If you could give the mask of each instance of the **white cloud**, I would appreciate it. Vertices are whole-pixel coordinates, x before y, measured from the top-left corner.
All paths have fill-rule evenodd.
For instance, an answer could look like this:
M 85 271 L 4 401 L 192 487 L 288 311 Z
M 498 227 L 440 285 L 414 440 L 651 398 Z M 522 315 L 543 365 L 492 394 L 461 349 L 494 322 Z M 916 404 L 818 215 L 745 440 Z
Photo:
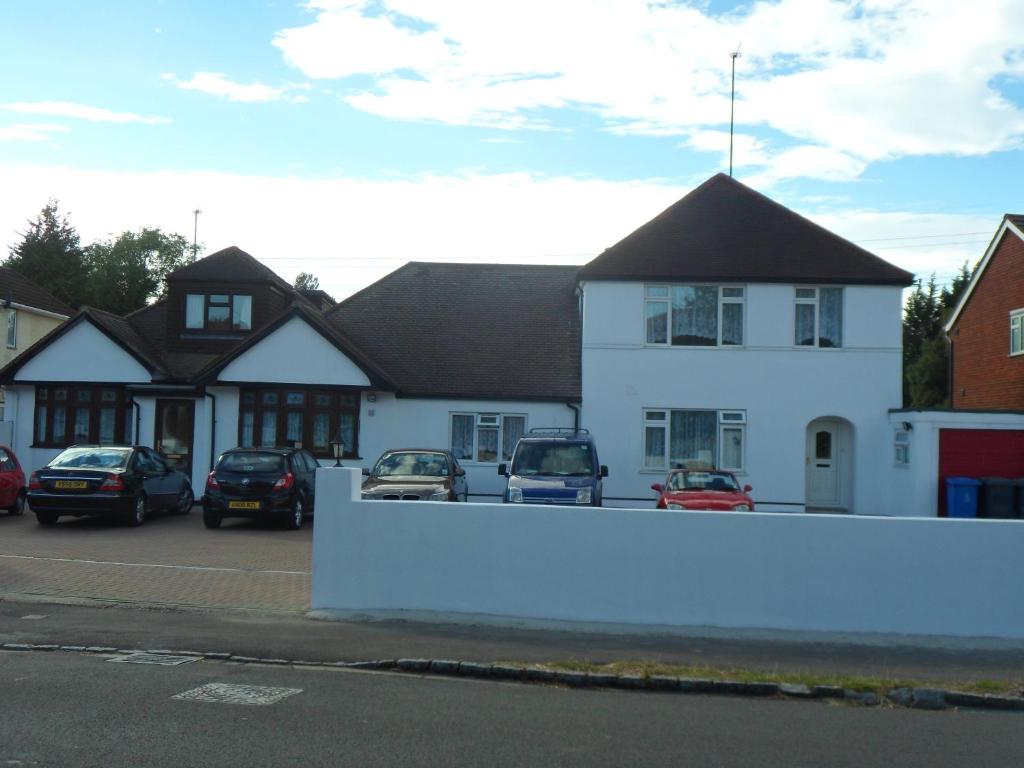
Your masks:
M 74 118 L 97 122 L 158 124 L 171 122 L 169 118 L 157 116 L 145 116 L 130 112 L 120 112 L 72 102 L 56 101 L 43 101 L 41 102 L 17 102 L 0 105 L 4 109 L 21 114 L 43 115 Z
M 221 73 L 209 72 L 196 72 L 190 80 L 181 80 L 171 73 L 164 74 L 160 77 L 181 89 L 196 91 L 226 99 L 232 102 L 256 103 L 277 101 L 283 98 L 288 91 L 288 87 L 274 87 L 259 83 L 243 84 L 231 80 Z M 301 100 L 305 102 L 306 97 L 294 97 L 293 101 Z
M 144 225 L 192 236 L 192 210 L 200 207 L 199 238 L 212 251 L 234 244 L 245 249 L 290 281 L 300 270 L 316 273 L 325 289 L 342 298 L 410 260 L 583 264 L 660 212 L 690 190 L 651 179 L 622 182 L 515 174 L 438 176 L 376 180 L 341 178 L 312 180 L 293 177 L 244 176 L 218 172 L 133 173 L 0 164 L 0 248 L 14 243 L 49 198 L 55 196 L 86 243 Z M 833 203 L 810 210 L 795 206 L 812 219 L 905 268 L 926 275 L 934 271 L 942 279 L 955 273 L 964 260 L 976 261 L 999 221 L 999 215 L 950 215 L 840 210 Z M 980 232 L 990 234 L 928 239 L 919 236 Z
M 14 124 L 0 127 L 0 141 L 48 141 L 54 138 L 52 134 L 70 131 L 67 126 L 55 124 Z
M 764 146 L 771 169 L 759 178 L 766 182 L 807 170 L 820 178 L 851 179 L 872 161 L 911 155 L 940 154 L 975 155 L 1019 147 L 1024 143 L 1024 111 L 999 93 L 993 84 L 999 77 L 1024 77 L 1024 18 L 1017 0 L 799 0 L 759 1 L 716 16 L 701 6 L 668 0 L 523 0 L 477 3 L 460 0 L 310 0 L 307 4 L 314 16 L 308 25 L 280 31 L 274 41 L 287 62 L 312 78 L 331 80 L 357 75 L 371 76 L 373 85 L 348 93 L 346 100 L 356 108 L 391 118 L 516 129 L 551 127 L 538 110 L 582 109 L 600 115 L 608 129 L 619 133 L 692 136 L 727 125 L 729 110 L 729 52 L 742 42 L 742 56 L 737 63 L 737 125 L 781 132 L 790 151 Z M 796 153 L 793 140 L 813 147 Z

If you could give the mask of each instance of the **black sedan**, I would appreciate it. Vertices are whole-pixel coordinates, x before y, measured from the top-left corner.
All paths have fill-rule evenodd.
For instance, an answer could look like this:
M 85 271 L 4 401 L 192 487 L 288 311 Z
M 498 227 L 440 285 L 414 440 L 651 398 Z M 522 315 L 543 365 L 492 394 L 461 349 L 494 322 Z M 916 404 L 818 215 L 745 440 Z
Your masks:
M 29 505 L 41 525 L 54 525 L 62 515 L 79 517 L 97 515 L 117 516 L 130 526 L 140 526 L 150 511 L 167 510 L 174 514 L 188 514 L 195 499 L 189 480 L 184 474 L 169 467 L 160 455 L 148 447 L 121 445 L 108 446 L 92 445 L 77 445 L 65 449 L 46 465 L 30 475 L 27 497 Z
M 203 499 L 204 523 L 209 528 L 218 528 L 225 517 L 244 517 L 282 520 L 292 531 L 301 528 L 305 516 L 313 512 L 315 487 L 315 472 L 319 462 L 307 451 L 296 448 L 234 448 L 221 455 L 214 470 L 209 474 Z

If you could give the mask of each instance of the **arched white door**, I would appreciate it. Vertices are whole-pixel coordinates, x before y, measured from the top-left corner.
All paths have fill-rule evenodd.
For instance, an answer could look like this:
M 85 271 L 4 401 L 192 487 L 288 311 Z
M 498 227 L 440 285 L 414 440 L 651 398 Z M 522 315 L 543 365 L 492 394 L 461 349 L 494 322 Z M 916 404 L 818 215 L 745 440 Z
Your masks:
M 809 423 L 806 434 L 806 507 L 811 508 L 849 508 L 848 491 L 850 472 L 849 461 L 851 457 L 849 424 L 845 420 L 836 418 L 820 418 Z

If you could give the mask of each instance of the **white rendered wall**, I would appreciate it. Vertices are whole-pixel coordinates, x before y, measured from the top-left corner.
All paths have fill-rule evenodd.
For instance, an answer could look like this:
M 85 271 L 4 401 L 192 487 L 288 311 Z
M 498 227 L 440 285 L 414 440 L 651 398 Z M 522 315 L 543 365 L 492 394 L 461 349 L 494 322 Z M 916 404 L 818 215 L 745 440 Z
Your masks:
M 742 348 L 653 347 L 644 345 L 643 284 L 592 282 L 585 285 L 582 375 L 583 395 L 583 426 L 593 431 L 603 463 L 610 465 L 604 496 L 646 500 L 607 504 L 653 505 L 655 495 L 648 486 L 663 479 L 664 472 L 641 471 L 644 408 L 742 410 L 746 412 L 745 471 L 739 479 L 752 485 L 755 502 L 799 505 L 805 501 L 806 426 L 817 417 L 838 417 L 852 423 L 853 487 L 848 495 L 852 511 L 877 512 L 869 503 L 877 494 L 876 476 L 891 469 L 891 432 L 886 411 L 901 404 L 901 293 L 899 288 L 845 286 L 842 349 L 794 348 L 794 294 L 793 285 L 746 285 L 745 344 Z M 764 508 L 799 511 L 800 506 L 768 506 Z
M 367 386 L 371 383 L 363 371 L 300 317 L 294 317 L 230 363 L 218 376 L 218 381 L 257 382 L 277 382 L 295 384 L 321 384 Z
M 22 366 L 16 377 L 16 381 L 77 382 L 120 382 L 147 383 L 151 381 L 151 375 L 137 360 L 112 341 L 88 321 L 82 321 Z
M 62 449 L 54 448 L 31 448 L 34 438 L 34 387 L 27 385 L 7 385 L 6 390 L 5 419 L 14 422 L 12 447 L 27 474 L 34 471 L 48 463 Z
M 539 619 L 688 627 L 702 626 L 836 632 L 913 634 L 1024 639 L 1024 592 L 1013 577 L 1024 549 L 1024 524 L 1013 521 L 654 511 L 465 503 L 360 501 L 358 495 L 360 477 L 355 470 L 321 469 L 317 475 L 318 516 L 313 545 L 312 609 L 354 611 L 425 611 Z

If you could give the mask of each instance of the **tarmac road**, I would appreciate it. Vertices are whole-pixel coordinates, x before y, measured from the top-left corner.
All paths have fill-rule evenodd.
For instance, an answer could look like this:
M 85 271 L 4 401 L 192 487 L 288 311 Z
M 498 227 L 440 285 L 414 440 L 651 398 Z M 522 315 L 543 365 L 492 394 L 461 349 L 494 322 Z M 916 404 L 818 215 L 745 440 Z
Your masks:
M 807 766 L 996 767 L 1020 765 L 1024 749 L 1021 713 L 896 710 L 721 697 L 645 694 L 388 674 L 199 661 L 174 667 L 113 663 L 96 654 L 0 652 L 0 765 L 80 767 L 321 766 L 645 766 Z M 172 697 L 211 683 L 301 689 L 298 693 L 266 706 L 181 700 Z

